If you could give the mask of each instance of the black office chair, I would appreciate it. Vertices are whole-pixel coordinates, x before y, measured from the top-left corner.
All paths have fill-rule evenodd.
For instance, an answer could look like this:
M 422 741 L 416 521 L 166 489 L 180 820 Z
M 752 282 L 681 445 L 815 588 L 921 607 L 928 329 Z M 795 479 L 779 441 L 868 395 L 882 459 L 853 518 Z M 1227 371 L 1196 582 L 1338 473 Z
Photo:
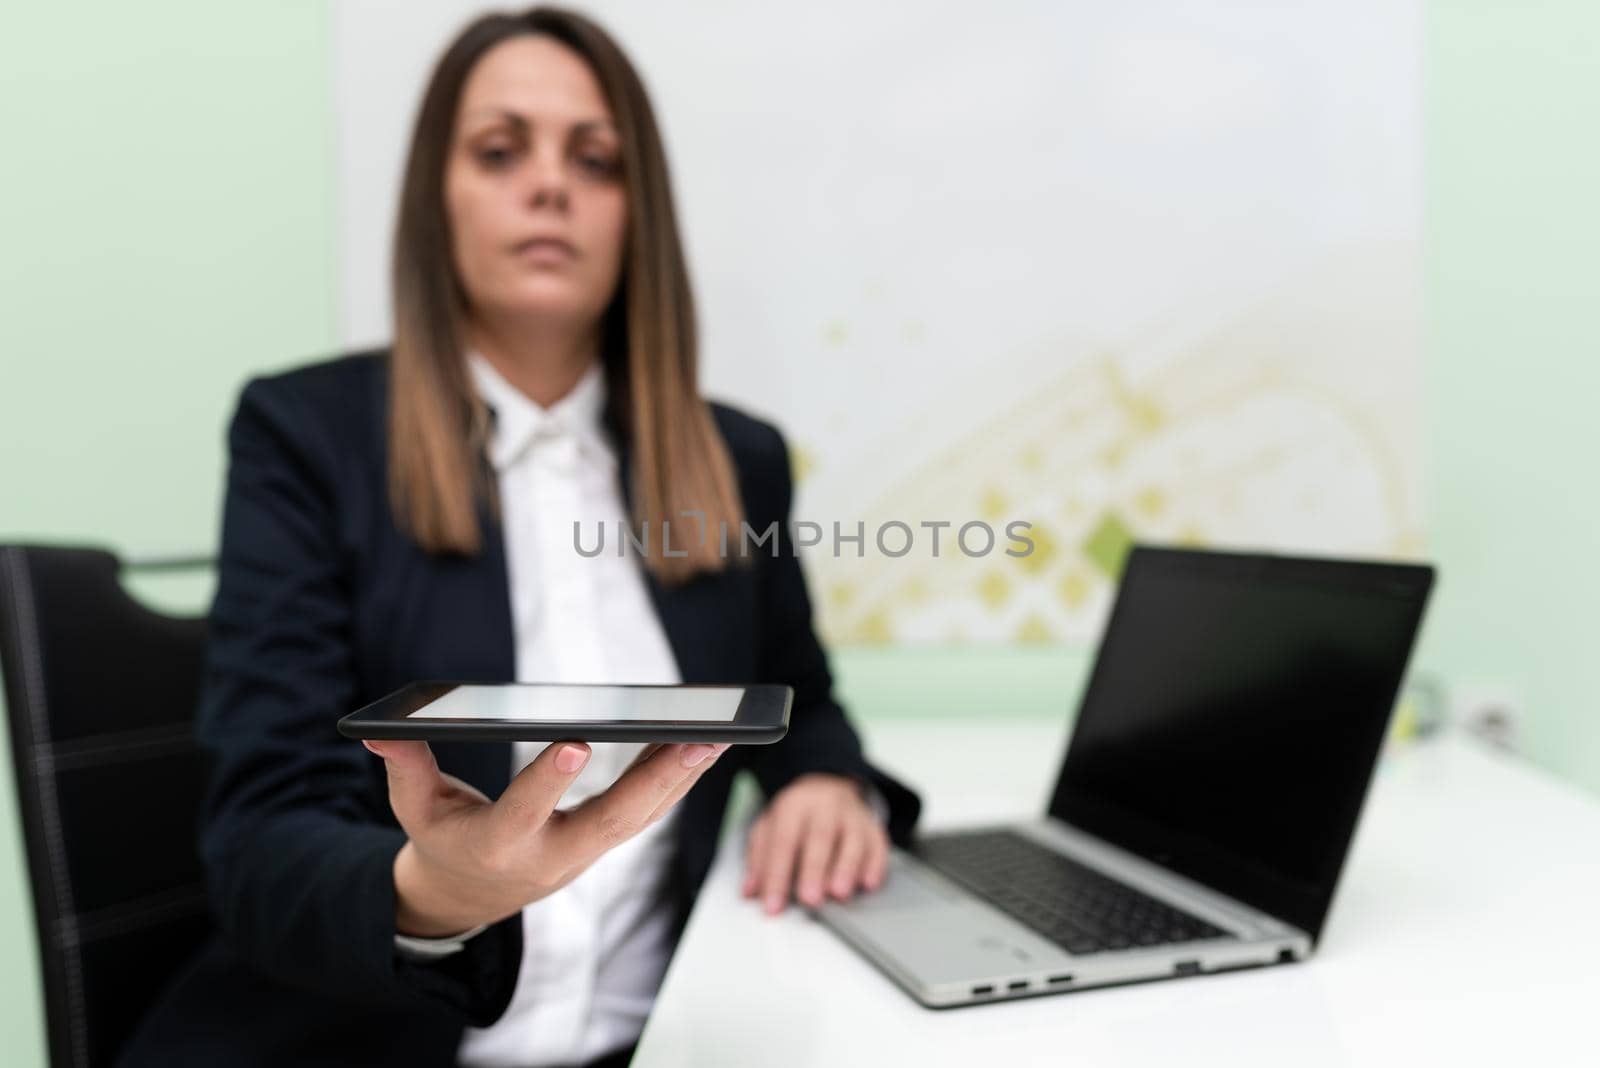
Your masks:
M 41 959 L 51 1063 L 56 1068 L 96 1068 L 109 1064 L 170 977 L 191 957 L 210 928 L 196 848 L 196 825 L 203 787 L 201 761 L 191 732 L 206 631 L 204 619 L 170 618 L 135 603 L 118 583 L 122 566 L 112 554 L 94 549 L 0 546 L 0 656 Z

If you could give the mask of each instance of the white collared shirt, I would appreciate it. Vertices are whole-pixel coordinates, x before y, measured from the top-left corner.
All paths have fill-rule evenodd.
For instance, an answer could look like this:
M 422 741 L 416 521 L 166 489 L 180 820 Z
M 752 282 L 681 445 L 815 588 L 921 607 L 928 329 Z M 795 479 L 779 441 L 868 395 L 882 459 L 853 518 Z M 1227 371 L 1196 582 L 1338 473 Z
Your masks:
M 570 393 L 543 409 L 509 383 L 477 352 L 468 359 L 473 384 L 495 414 L 487 454 L 496 474 L 507 557 L 519 681 L 634 683 L 679 683 L 682 678 L 633 552 L 619 557 L 611 544 L 597 556 L 583 557 L 574 548 L 574 522 L 581 524 L 583 543 L 591 552 L 600 528 L 615 533 L 626 519 L 615 449 L 604 428 L 605 381 L 599 364 L 592 365 Z M 605 854 L 571 884 L 522 910 L 524 947 L 515 990 L 506 1012 L 491 1027 L 467 1029 L 457 1056 L 464 1066 L 497 1066 L 581 1063 L 637 1041 L 672 952 L 672 920 L 664 886 L 673 851 L 673 813 Z M 568 807 L 607 788 L 643 747 L 637 743 L 594 743 L 590 760 L 562 800 Z M 515 743 L 513 774 L 538 755 L 545 743 Z

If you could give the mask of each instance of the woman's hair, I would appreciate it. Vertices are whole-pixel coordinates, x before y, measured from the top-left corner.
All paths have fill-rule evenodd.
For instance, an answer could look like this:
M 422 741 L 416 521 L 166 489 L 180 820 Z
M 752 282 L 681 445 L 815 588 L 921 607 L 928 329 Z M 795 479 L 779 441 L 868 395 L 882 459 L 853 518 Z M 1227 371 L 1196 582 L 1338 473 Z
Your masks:
M 678 230 L 662 140 L 642 81 L 615 41 L 586 17 L 552 7 L 536 7 L 522 14 L 489 14 L 468 25 L 440 58 L 422 99 L 404 172 L 393 259 L 394 336 L 389 404 L 390 498 L 398 521 L 427 551 L 475 555 L 482 543 L 476 503 L 494 496 L 481 458 L 486 413 L 471 387 L 462 352 L 468 299 L 455 267 L 444 199 L 445 174 L 462 87 L 478 60 L 495 45 L 521 34 L 547 35 L 572 49 L 590 65 L 611 108 L 619 136 L 629 223 L 618 288 L 602 324 L 601 356 L 608 385 L 608 420 L 629 447 L 634 525 L 648 523 L 647 567 L 668 584 L 725 566 L 710 531 L 740 529 L 743 512 L 732 462 L 697 386 L 697 334 L 692 294 Z M 670 525 L 671 557 L 662 551 L 663 524 Z M 703 521 L 681 515 L 691 509 L 703 513 Z

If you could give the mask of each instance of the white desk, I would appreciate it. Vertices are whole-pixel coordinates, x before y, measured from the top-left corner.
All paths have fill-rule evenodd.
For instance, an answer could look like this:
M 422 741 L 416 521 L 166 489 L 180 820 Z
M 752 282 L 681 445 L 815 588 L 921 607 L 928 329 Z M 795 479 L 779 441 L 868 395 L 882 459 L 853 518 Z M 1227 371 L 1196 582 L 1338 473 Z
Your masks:
M 795 909 L 772 919 L 738 896 L 740 848 L 725 848 L 695 909 L 633 1063 L 641 1068 L 891 1065 L 1258 1065 L 1282 1068 L 1328 1065 L 1600 1065 L 1600 805 L 1581 792 L 1467 740 L 1447 737 L 1384 757 L 1319 953 L 1305 964 L 944 1011 L 924 1010 L 826 930 Z M 1062 749 L 1061 731 L 1035 725 L 960 726 L 902 722 L 868 730 L 869 752 L 924 791 L 926 825 L 945 826 L 1042 810 Z

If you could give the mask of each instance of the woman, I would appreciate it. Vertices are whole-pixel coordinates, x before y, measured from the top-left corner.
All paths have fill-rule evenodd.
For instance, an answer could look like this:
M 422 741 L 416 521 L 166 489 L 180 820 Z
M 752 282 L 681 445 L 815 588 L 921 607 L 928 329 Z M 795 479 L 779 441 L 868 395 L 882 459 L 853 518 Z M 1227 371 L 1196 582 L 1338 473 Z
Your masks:
M 787 450 L 774 428 L 697 396 L 694 320 L 661 144 L 641 82 L 614 43 L 590 21 L 554 9 L 479 19 L 447 49 L 425 93 L 406 166 L 396 243 L 393 347 L 251 382 L 233 419 L 218 591 L 199 730 L 213 762 L 201 847 L 221 933 L 143 1030 L 126 1059 L 141 1063 L 472 1065 L 622 1063 L 638 1035 L 677 933 L 710 863 L 734 772 L 752 770 L 770 800 L 751 832 L 745 892 L 776 913 L 793 894 L 809 905 L 877 886 L 885 874 L 886 822 L 901 835 L 915 818 L 916 798 L 869 767 L 837 703 L 786 530 L 791 491 Z M 636 682 L 785 682 L 796 690 L 789 737 L 769 747 L 441 744 L 344 742 L 333 730 L 337 716 L 414 678 Z M 579 555 L 572 530 L 625 521 L 668 529 L 674 553 Z M 699 530 L 777 524 L 778 549 L 727 560 Z

